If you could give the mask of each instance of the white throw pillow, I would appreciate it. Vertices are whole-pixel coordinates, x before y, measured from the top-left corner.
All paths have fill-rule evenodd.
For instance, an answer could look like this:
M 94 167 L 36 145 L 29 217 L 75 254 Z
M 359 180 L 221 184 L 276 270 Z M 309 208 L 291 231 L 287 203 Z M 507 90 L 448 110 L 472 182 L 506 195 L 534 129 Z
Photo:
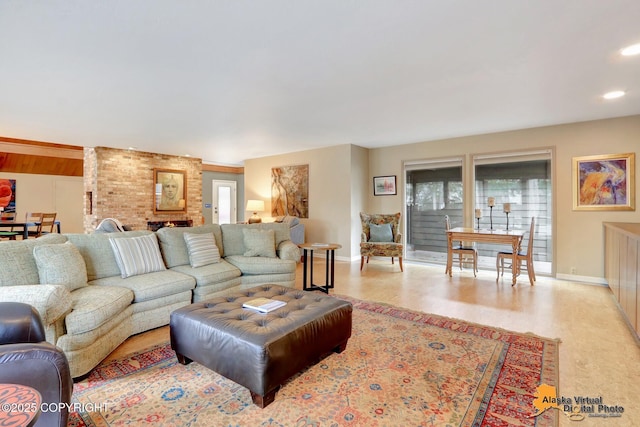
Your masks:
M 87 286 L 87 274 L 86 265 L 84 259 L 77 248 L 72 243 L 68 242 L 63 244 L 48 244 L 38 245 L 33 248 L 33 255 L 38 269 L 39 283 L 44 284 L 59 285 L 63 285 L 70 291 Z
M 155 233 L 138 237 L 112 238 L 109 239 L 118 265 L 120 269 L 122 278 L 126 278 L 131 276 L 159 271 L 166 270 L 159 248 L 158 242 Z
M 243 256 L 252 257 L 267 257 L 274 258 L 276 257 L 275 242 L 275 235 L 274 230 L 270 229 L 269 230 L 253 229 L 243 228 L 245 252 Z
M 188 250 L 190 265 L 194 268 L 220 262 L 220 257 L 219 250 L 216 244 L 213 233 L 189 233 L 185 232 L 183 235 Z

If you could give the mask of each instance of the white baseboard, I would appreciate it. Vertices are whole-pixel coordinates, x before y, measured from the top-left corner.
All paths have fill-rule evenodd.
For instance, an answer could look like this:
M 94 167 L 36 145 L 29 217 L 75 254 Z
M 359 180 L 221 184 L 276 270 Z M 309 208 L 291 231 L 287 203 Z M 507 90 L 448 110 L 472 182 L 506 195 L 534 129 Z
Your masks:
M 579 282 L 583 283 L 596 285 L 601 286 L 608 286 L 608 285 L 605 279 L 600 277 L 585 276 L 581 276 L 569 274 L 556 274 L 556 278 L 559 279 L 568 281 Z

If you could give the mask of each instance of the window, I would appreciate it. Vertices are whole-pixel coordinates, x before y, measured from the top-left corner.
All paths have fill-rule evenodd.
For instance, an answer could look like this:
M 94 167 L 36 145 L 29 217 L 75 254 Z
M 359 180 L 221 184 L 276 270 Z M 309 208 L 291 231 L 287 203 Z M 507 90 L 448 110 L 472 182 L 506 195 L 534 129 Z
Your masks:
M 442 258 L 442 254 L 446 254 L 446 236 L 444 230 L 444 216 L 449 215 L 453 224 L 462 225 L 463 210 L 462 161 L 458 159 L 405 164 L 406 226 L 406 244 L 405 259 L 429 261 L 433 260 L 434 252 L 436 258 Z
M 542 152 L 474 158 L 475 194 L 476 208 L 482 209 L 483 216 L 480 222 L 481 228 L 505 229 L 509 219 L 509 227 L 528 231 L 532 216 L 536 218 L 536 231 L 534 237 L 534 264 L 537 272 L 551 273 L 552 250 L 552 233 L 551 229 L 552 205 L 551 151 Z M 495 259 L 497 251 L 510 249 L 488 244 L 479 244 L 477 248 L 480 256 Z M 494 197 L 495 207 L 491 210 L 488 205 L 488 197 Z M 504 203 L 510 203 L 510 212 L 508 216 L 504 213 Z M 525 239 L 529 239 L 528 232 Z
M 452 227 L 470 226 L 475 208 L 482 208 L 483 215 L 480 224 L 481 228 L 506 229 L 507 217 L 503 210 L 503 203 L 510 203 L 509 228 L 526 229 L 525 245 L 532 216 L 536 218 L 536 231 L 534 237 L 534 260 L 536 272 L 550 274 L 552 258 L 552 185 L 551 150 L 545 149 L 533 152 L 520 152 L 472 156 L 472 171 L 464 171 L 462 159 L 452 159 L 410 162 L 405 163 L 405 192 L 406 202 L 405 225 L 405 258 L 409 260 L 446 263 L 447 244 L 444 229 L 444 216 L 449 215 Z M 477 244 L 480 268 L 495 269 L 495 259 L 498 251 L 511 249 L 490 244 Z M 474 206 L 465 206 L 465 196 L 472 189 Z M 495 206 L 491 211 L 488 205 L 488 197 L 494 197 Z M 467 203 L 472 199 L 467 195 Z

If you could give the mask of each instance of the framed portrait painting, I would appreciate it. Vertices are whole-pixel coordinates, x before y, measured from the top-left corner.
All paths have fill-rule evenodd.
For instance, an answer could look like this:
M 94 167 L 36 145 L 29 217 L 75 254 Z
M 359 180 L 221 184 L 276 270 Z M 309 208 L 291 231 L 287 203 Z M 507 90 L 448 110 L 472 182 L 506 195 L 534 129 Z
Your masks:
M 186 201 L 187 197 L 186 182 L 186 171 L 163 169 L 154 169 L 154 213 L 157 214 L 179 212 L 186 212 Z
M 598 155 L 573 158 L 573 210 L 618 210 L 622 211 L 635 210 L 635 153 L 626 153 L 624 154 Z
M 391 195 L 397 195 L 396 182 L 396 176 L 394 175 L 392 176 L 378 176 L 373 178 L 374 196 Z

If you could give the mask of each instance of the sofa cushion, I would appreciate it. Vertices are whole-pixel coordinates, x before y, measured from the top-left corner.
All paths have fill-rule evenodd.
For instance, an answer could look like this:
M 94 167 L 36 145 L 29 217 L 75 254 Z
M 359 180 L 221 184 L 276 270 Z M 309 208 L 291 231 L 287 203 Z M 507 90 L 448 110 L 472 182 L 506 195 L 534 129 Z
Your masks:
M 262 257 L 275 258 L 276 256 L 274 233 L 274 230 L 243 229 L 245 251 L 243 256 L 252 257 Z
M 0 242 L 0 286 L 29 285 L 39 284 L 39 275 L 33 252 L 33 247 L 44 244 L 62 244 L 68 240 L 65 236 L 56 233 L 52 233 L 36 239 L 8 241 Z
M 188 249 L 189 259 L 191 267 L 195 268 L 219 262 L 220 260 L 220 256 L 219 251 L 216 245 L 213 233 L 185 233 L 183 235 Z
M 110 240 L 116 260 L 121 272 L 121 277 L 125 278 L 137 275 L 166 270 L 159 248 L 157 239 L 154 234 L 144 236 L 125 238 L 111 238 Z
M 67 333 L 71 335 L 80 334 L 96 329 L 129 307 L 133 300 L 133 294 L 131 290 L 122 287 L 92 286 L 85 286 L 70 293 L 73 301 L 73 310 L 65 317 L 65 322 Z
M 166 266 L 170 268 L 181 265 L 190 265 L 189 256 L 187 246 L 183 236 L 184 233 L 213 233 L 220 255 L 224 257 L 224 249 L 222 245 L 222 237 L 220 225 L 216 224 L 210 224 L 206 225 L 193 227 L 164 227 L 155 232 L 159 241 L 160 247 Z
M 237 256 L 229 256 L 224 259 L 241 270 L 243 275 L 279 274 L 295 272 L 296 268 L 296 262 L 292 260 L 285 260 L 277 258 L 253 257 Z
M 195 279 L 191 276 L 170 270 L 162 270 L 164 271 L 155 272 L 123 278 L 116 276 L 108 277 L 89 282 L 90 285 L 95 285 L 100 287 L 107 286 L 116 286 L 126 288 L 132 291 L 134 294 L 133 302 L 136 303 L 191 290 L 195 287 L 196 283 Z
M 50 244 L 36 245 L 33 250 L 33 254 L 35 259 L 38 270 L 40 284 L 64 285 L 70 291 L 74 290 L 87 285 L 87 273 L 84 260 L 77 248 L 69 242 L 62 244 Z
M 223 259 L 220 262 L 196 268 L 193 268 L 189 266 L 177 266 L 170 269 L 193 277 L 196 281 L 196 287 L 210 286 L 220 282 L 224 282 L 241 276 L 241 271 L 236 267 L 232 265 Z
M 69 241 L 76 246 L 84 258 L 89 282 L 96 279 L 113 276 L 120 276 L 121 272 L 114 255 L 112 247 L 110 243 L 110 239 L 121 238 L 126 238 L 153 234 L 153 232 L 146 230 L 139 230 L 114 233 L 71 233 L 65 234 Z
M 379 224 L 369 223 L 370 231 L 370 237 L 369 242 L 393 242 L 393 236 L 391 227 L 391 223 Z
M 290 234 L 289 225 L 282 223 L 258 223 L 256 224 L 224 224 L 220 226 L 222 231 L 222 238 L 224 249 L 224 253 L 220 252 L 222 256 L 239 255 L 243 255 L 247 249 L 244 243 L 244 229 L 273 230 L 275 234 L 275 246 L 277 247 L 284 241 L 290 240 Z

